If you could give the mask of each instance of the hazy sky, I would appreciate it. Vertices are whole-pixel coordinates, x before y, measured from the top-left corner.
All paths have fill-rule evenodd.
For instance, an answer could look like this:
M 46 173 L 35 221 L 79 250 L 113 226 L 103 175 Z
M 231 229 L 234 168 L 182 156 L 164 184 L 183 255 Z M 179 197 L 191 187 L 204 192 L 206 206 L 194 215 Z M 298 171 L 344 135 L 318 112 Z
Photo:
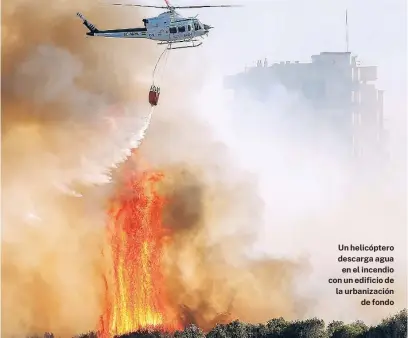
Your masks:
M 379 83 L 384 89 L 405 94 L 407 42 L 406 25 L 407 8 L 405 0 L 362 0 L 358 1 L 346 0 L 341 1 L 325 0 L 288 0 L 264 1 L 240 0 L 235 2 L 225 0 L 199 1 L 173 0 L 172 5 L 203 4 L 244 4 L 244 8 L 187 10 L 179 12 L 184 15 L 197 15 L 203 22 L 215 26 L 203 49 L 214 65 L 220 66 L 226 74 L 243 70 L 245 64 L 253 64 L 256 60 L 267 57 L 271 61 L 295 60 L 309 61 L 311 55 L 324 51 L 345 51 L 345 11 L 348 10 L 349 35 L 350 51 L 359 55 L 360 60 L 365 64 L 379 65 Z
M 267 0 L 263 1 L 245 0 L 232 1 L 228 0 L 171 0 L 173 6 L 208 4 L 241 4 L 245 7 L 228 9 L 220 8 L 179 10 L 180 14 L 187 16 L 198 16 L 202 21 L 215 27 L 196 57 L 204 57 L 224 73 L 233 73 L 243 70 L 246 65 L 254 64 L 257 59 L 268 58 L 271 62 L 288 60 L 306 62 L 310 60 L 310 56 L 324 51 L 337 52 L 346 50 L 345 33 L 345 11 L 348 10 L 349 42 L 350 51 L 358 55 L 363 64 L 379 66 L 379 84 L 386 90 L 405 95 L 407 47 L 407 6 L 405 0 L 344 0 L 340 1 L 330 0 Z M 156 0 L 152 2 L 142 1 L 123 1 L 123 3 L 133 3 L 161 5 L 164 1 Z M 152 10 L 147 12 L 157 16 L 160 11 Z
M 267 58 L 270 62 L 289 61 L 309 62 L 311 55 L 325 51 L 336 52 L 346 51 L 345 15 L 346 8 L 348 12 L 349 40 L 349 50 L 359 58 L 363 65 L 378 65 L 377 88 L 385 90 L 385 105 L 386 126 L 391 132 L 391 144 L 404 147 L 406 143 L 407 65 L 407 9 L 406 0 L 344 0 L 340 1 L 328 0 L 291 0 L 261 1 L 243 0 L 231 1 L 223 0 L 201 1 L 173 0 L 173 5 L 200 4 L 244 4 L 243 8 L 188 10 L 180 11 L 184 15 L 198 15 L 202 21 L 215 27 L 202 47 L 190 52 L 198 59 L 206 63 L 206 67 L 212 68 L 215 75 L 233 74 L 244 70 L 245 65 L 254 65 L 256 60 Z
M 406 62 L 406 0 L 390 0 L 332 1 L 324 0 L 250 1 L 242 1 L 238 3 L 246 4 L 244 8 L 224 9 L 205 9 L 200 11 L 200 18 L 216 27 L 211 33 L 211 37 L 207 42 L 206 50 L 215 49 L 228 50 L 228 53 L 221 53 L 213 56 L 225 69 L 232 72 L 242 69 L 244 64 L 266 57 L 272 61 L 293 60 L 308 61 L 311 55 L 324 51 L 345 51 L 345 11 L 348 10 L 350 52 L 358 54 L 363 63 L 380 65 L 380 78 L 388 88 L 389 82 L 401 81 L 405 74 L 404 69 L 399 68 L 397 74 L 397 67 L 404 67 Z M 193 9 L 187 13 L 195 14 Z M 211 3 L 220 3 L 220 1 L 211 1 Z
M 210 67 L 216 75 L 233 74 L 244 70 L 245 65 L 254 65 L 256 60 L 267 58 L 270 62 L 289 61 L 309 62 L 311 55 L 325 51 L 337 52 L 346 50 L 345 16 L 346 8 L 348 12 L 349 40 L 349 50 L 359 58 L 363 65 L 378 65 L 378 77 L 377 86 L 386 91 L 385 104 L 385 112 L 391 129 L 405 127 L 398 134 L 405 134 L 407 59 L 407 6 L 405 0 L 344 0 L 340 1 L 328 0 L 283 0 L 267 1 L 239 0 L 235 1 L 221 0 L 204 0 L 200 1 L 172 0 L 172 5 L 207 4 L 244 4 L 242 8 L 223 8 L 179 10 L 180 14 L 187 16 L 198 16 L 201 21 L 215 27 L 202 47 L 184 52 L 193 56 L 199 66 L 203 62 L 209 75 Z M 155 15 L 160 13 L 156 10 L 146 12 Z M 161 0 L 156 0 L 154 4 L 161 5 Z M 395 142 L 405 143 L 402 138 Z M 137 3 L 148 4 L 141 1 Z

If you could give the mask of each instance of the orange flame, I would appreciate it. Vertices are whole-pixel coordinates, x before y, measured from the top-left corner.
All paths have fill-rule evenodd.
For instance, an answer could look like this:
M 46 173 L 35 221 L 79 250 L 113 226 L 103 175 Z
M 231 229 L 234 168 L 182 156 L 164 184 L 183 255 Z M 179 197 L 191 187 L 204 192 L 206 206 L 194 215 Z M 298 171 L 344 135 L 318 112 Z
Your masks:
M 144 329 L 155 329 L 171 331 L 176 330 L 178 326 L 175 314 L 168 305 L 165 294 L 164 280 L 161 271 L 161 259 L 165 236 L 162 220 L 162 213 L 166 200 L 157 192 L 157 185 L 165 176 L 161 173 L 147 171 L 140 173 L 132 173 L 125 179 L 125 186 L 115 198 L 109 211 L 109 224 L 108 228 L 110 248 L 109 253 L 112 260 L 112 274 L 111 291 L 107 293 L 106 305 L 101 321 L 101 333 L 104 337 L 123 334 Z M 107 279 L 105 278 L 106 285 L 108 285 Z

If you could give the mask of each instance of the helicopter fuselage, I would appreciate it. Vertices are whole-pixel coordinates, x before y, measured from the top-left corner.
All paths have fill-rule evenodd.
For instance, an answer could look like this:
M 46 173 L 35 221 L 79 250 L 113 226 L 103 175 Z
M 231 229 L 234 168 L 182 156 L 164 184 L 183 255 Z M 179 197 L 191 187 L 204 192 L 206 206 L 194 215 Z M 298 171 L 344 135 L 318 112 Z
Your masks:
M 159 41 L 162 42 L 176 42 L 190 40 L 207 34 L 212 27 L 202 24 L 197 18 L 186 18 L 182 17 L 176 13 L 165 12 L 156 17 L 154 17 L 143 19 L 144 27 L 140 28 L 112 29 L 114 30 L 97 30 L 85 33 L 89 36 L 99 36 L 117 38 L 141 38 Z

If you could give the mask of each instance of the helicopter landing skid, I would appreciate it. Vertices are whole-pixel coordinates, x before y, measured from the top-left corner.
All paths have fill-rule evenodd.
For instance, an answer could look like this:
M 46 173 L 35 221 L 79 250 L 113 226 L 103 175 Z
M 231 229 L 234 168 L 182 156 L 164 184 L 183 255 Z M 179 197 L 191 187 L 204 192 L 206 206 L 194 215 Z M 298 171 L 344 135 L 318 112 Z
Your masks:
M 198 47 L 202 45 L 202 41 L 197 44 L 194 43 L 198 41 L 199 40 L 179 40 L 181 41 L 163 42 L 158 43 L 158 45 L 162 45 L 167 44 L 168 46 L 167 48 L 168 50 L 173 49 L 177 49 L 194 48 Z M 174 47 L 171 45 L 176 44 L 183 44 L 183 43 L 187 45 L 181 46 L 176 46 Z

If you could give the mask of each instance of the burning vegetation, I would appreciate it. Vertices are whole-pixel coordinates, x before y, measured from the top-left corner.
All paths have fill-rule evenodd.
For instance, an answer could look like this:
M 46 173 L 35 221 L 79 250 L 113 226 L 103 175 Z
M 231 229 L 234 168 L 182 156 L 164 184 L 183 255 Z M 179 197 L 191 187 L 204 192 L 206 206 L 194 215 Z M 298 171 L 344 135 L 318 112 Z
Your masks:
M 159 185 L 165 173 L 149 169 L 141 170 L 134 170 L 126 167 L 123 173 L 124 177 L 113 198 L 109 210 L 108 238 L 109 248 L 106 253 L 111 263 L 112 269 L 105 277 L 107 292 L 100 330 L 102 336 L 106 337 L 128 333 L 143 329 L 158 329 L 164 331 L 174 331 L 180 327 L 174 309 L 169 305 L 161 266 L 163 249 L 168 235 L 162 223 L 162 214 L 167 199 L 159 192 Z

